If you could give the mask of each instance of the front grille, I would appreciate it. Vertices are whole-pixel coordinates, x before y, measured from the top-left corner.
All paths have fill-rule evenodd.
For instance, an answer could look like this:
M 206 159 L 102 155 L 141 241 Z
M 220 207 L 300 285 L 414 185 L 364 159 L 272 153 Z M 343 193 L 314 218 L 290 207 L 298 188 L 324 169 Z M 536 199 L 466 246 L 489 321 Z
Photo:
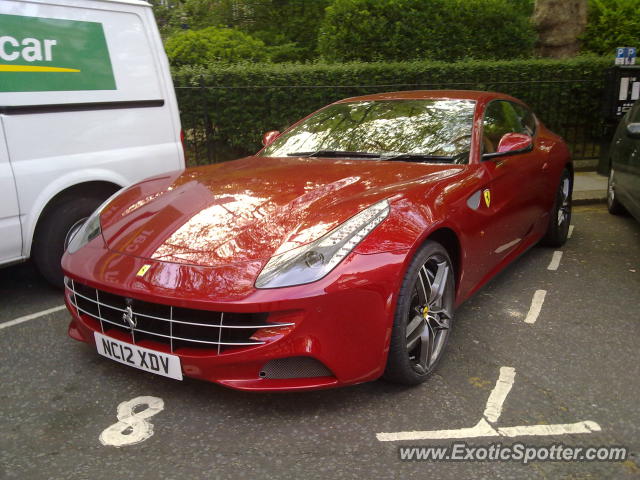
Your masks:
M 232 348 L 260 345 L 266 342 L 251 339 L 256 331 L 262 328 L 274 328 L 290 326 L 294 323 L 268 323 L 266 313 L 232 313 L 182 308 L 142 301 L 117 295 L 93 288 L 65 278 L 65 286 L 70 294 L 70 302 L 80 316 L 88 317 L 98 322 L 102 333 L 108 334 L 111 329 L 130 335 L 133 343 L 149 340 L 166 344 L 172 352 L 184 348 L 214 349 L 219 353 Z M 130 315 L 131 324 L 126 320 Z

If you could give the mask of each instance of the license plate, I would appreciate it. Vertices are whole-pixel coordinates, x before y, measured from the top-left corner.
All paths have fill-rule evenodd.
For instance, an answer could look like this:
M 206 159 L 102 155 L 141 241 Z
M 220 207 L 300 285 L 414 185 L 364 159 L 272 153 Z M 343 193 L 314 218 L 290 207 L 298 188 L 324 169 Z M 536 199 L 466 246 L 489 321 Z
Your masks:
M 94 331 L 95 340 L 97 349 L 99 354 L 116 361 L 145 371 L 157 374 L 179 380 L 183 379 L 181 368 L 180 360 L 179 356 L 164 353 L 130 344 L 125 342 L 119 341 Z

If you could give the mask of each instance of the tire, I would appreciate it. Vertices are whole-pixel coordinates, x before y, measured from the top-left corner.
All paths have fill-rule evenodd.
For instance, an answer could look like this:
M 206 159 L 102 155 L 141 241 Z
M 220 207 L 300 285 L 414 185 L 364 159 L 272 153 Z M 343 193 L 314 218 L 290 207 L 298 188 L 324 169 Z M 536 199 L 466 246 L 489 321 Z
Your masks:
M 386 368 L 383 378 L 391 382 L 409 385 L 416 385 L 424 382 L 434 370 L 442 357 L 447 344 L 453 321 L 453 307 L 455 292 L 454 273 L 449 255 L 442 245 L 433 241 L 427 241 L 415 255 L 403 279 L 398 298 L 394 319 Z
M 568 169 L 564 169 L 561 175 L 553 208 L 550 215 L 548 228 L 544 236 L 541 241 L 541 245 L 552 247 L 559 247 L 565 244 L 567 238 L 571 219 L 572 195 L 572 180 L 571 175 Z
M 77 197 L 64 200 L 47 209 L 44 213 L 44 217 L 39 221 L 32 249 L 32 257 L 38 269 L 44 278 L 55 287 L 63 288 L 63 272 L 60 264 L 62 256 L 70 239 L 77 230 L 105 199 L 90 197 Z
M 619 215 L 625 213 L 625 209 L 623 205 L 618 201 L 615 192 L 615 183 L 613 178 L 614 174 L 614 169 L 611 167 L 608 179 L 607 192 L 607 206 L 609 213 L 615 215 Z

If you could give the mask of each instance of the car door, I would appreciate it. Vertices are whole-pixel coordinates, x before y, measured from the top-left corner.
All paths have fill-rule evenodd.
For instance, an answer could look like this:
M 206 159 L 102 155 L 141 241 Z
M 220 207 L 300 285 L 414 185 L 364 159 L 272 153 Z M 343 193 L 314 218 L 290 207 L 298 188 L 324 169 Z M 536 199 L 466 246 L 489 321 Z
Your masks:
M 626 185 L 628 189 L 630 204 L 629 209 L 633 216 L 640 222 L 640 140 L 634 140 L 634 146 L 631 154 L 626 181 Z
M 640 101 L 634 107 L 622 121 L 621 127 L 618 131 L 618 135 L 615 146 L 616 150 L 614 162 L 613 166 L 616 171 L 616 189 L 623 204 L 636 218 L 640 219 L 640 140 L 630 138 L 627 134 L 627 126 L 631 123 L 640 123 Z
M 490 264 L 494 266 L 519 247 L 544 215 L 544 207 L 541 198 L 542 192 L 546 191 L 542 170 L 544 160 L 535 147 L 535 131 L 525 123 L 525 111 L 518 111 L 514 103 L 504 100 L 495 100 L 488 105 L 484 114 L 482 140 L 483 154 L 482 161 L 488 175 L 484 177 L 488 179 L 483 188 L 483 200 L 490 216 L 489 229 L 486 233 L 489 247 Z M 533 147 L 525 151 L 502 154 L 497 153 L 500 140 L 505 133 L 526 133 L 533 137 Z
M 2 120 L 0 116 L 0 265 L 6 263 L 19 259 L 22 255 L 22 239 L 19 212 L 19 207 L 14 177 L 9 158 Z

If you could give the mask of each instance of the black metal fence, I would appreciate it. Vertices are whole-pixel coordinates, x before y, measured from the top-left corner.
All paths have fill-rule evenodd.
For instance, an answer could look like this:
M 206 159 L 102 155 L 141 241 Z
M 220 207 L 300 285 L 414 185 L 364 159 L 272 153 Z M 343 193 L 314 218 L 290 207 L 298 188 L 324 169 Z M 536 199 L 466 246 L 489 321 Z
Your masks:
M 189 165 L 197 165 L 220 162 L 255 153 L 260 147 L 260 139 L 264 131 L 284 128 L 308 113 L 328 103 L 346 97 L 391 91 L 429 89 L 451 89 L 495 91 L 507 93 L 521 99 L 530 105 L 539 118 L 552 130 L 563 137 L 571 148 L 574 160 L 598 159 L 605 129 L 601 113 L 604 90 L 604 77 L 590 79 L 560 80 L 548 79 L 538 80 L 443 83 L 327 86 L 323 85 L 233 86 L 176 86 Z M 222 112 L 236 112 L 240 110 L 255 117 L 255 129 L 252 123 L 251 132 L 247 132 L 245 127 L 235 128 Z M 287 113 L 271 114 L 276 111 L 282 112 L 282 101 L 298 108 L 288 108 Z M 246 104 L 242 103 L 238 90 L 246 92 Z

